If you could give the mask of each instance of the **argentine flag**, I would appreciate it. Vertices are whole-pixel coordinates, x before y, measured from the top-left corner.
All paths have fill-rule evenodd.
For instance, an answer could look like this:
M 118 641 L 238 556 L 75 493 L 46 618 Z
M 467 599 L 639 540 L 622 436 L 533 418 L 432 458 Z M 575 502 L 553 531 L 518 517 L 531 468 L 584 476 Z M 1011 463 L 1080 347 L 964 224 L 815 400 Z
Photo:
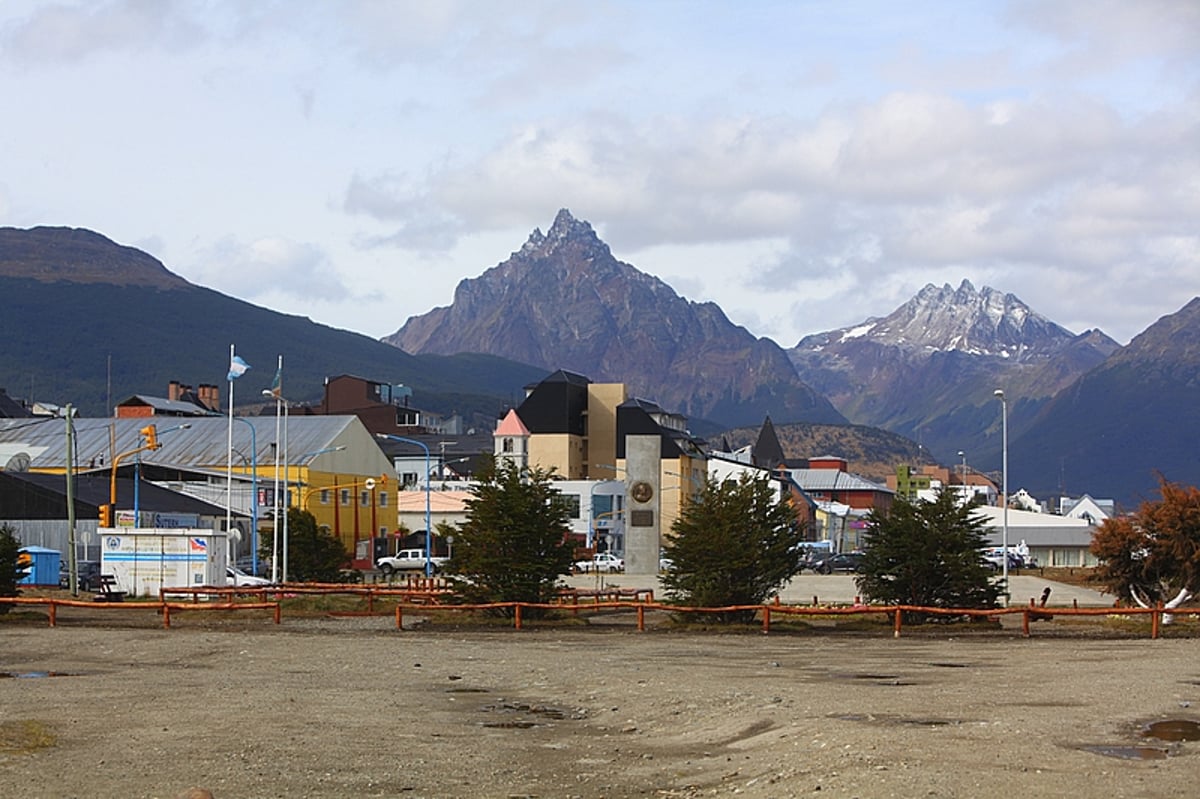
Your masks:
M 239 356 L 233 355 L 231 360 L 227 379 L 231 382 L 242 375 L 251 367 Z

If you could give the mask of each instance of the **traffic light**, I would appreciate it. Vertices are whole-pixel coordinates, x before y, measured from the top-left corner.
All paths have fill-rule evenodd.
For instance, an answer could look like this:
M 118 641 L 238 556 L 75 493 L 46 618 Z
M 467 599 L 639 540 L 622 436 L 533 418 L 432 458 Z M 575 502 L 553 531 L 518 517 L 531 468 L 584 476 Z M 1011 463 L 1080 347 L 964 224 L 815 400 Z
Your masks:
M 111 515 L 112 506 L 108 504 L 99 505 L 99 519 L 98 526 L 104 528 L 112 528 L 112 513 Z
M 139 431 L 145 440 L 145 446 L 150 449 L 158 449 L 160 446 L 157 440 L 157 435 L 156 426 L 152 424 L 144 427 Z

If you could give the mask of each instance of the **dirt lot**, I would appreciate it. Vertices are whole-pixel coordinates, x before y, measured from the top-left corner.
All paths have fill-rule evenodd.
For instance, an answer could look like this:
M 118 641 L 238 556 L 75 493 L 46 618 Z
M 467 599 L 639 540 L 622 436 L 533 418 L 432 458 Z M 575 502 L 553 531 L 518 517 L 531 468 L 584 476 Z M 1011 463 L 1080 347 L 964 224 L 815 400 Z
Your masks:
M 1140 725 L 1160 719 L 1200 722 L 1200 664 L 1196 639 L 1097 638 L 907 629 L 902 639 L 870 632 L 682 632 L 658 626 L 639 634 L 626 617 L 607 617 L 584 629 L 395 630 L 391 617 L 288 619 L 276 628 L 262 612 L 217 624 L 196 613 L 172 618 L 172 630 L 160 629 L 153 615 L 95 626 L 72 610 L 60 612 L 58 628 L 4 622 L 0 634 L 0 794 L 27 797 L 174 797 L 192 786 L 206 787 L 217 797 L 539 797 L 746 796 L 912 797 L 1062 796 L 1165 797 L 1192 793 L 1200 766 L 1200 742 L 1168 743 L 1140 738 Z

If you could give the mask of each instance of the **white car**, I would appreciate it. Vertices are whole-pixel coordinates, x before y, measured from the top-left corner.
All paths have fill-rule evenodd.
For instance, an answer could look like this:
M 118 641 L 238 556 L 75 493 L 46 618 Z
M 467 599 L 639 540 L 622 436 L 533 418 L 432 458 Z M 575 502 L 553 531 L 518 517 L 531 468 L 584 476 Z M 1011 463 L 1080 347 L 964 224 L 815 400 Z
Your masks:
M 623 571 L 625 567 L 623 559 L 608 552 L 595 553 L 591 560 L 582 560 L 574 563 L 574 567 L 577 572 L 616 572 Z
M 234 587 L 254 587 L 271 585 L 271 581 L 268 579 L 251 575 L 233 566 L 227 566 L 226 573 L 226 585 Z

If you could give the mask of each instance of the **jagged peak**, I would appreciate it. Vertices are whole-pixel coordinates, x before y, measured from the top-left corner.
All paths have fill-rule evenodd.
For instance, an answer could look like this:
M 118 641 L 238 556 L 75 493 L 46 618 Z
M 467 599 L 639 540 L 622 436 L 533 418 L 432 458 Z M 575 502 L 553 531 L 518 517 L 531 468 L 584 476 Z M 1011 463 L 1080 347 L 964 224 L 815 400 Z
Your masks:
M 600 253 L 609 254 L 609 247 L 601 241 L 589 223 L 575 218 L 568 209 L 564 208 L 559 210 L 548 232 L 544 234 L 536 227 L 520 251 L 521 255 L 537 257 L 544 257 L 552 255 L 561 247 L 567 244 L 574 244 L 595 249 Z

